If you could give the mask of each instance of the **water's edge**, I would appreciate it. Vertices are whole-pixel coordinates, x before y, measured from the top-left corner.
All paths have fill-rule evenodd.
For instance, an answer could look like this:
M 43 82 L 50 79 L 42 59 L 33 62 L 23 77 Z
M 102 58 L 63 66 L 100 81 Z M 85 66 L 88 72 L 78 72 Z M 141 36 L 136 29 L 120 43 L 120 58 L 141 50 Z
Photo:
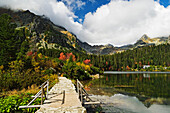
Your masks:
M 150 74 L 170 74 L 170 72 L 157 72 L 143 71 L 104 71 L 104 74 L 145 74 L 143 73 Z

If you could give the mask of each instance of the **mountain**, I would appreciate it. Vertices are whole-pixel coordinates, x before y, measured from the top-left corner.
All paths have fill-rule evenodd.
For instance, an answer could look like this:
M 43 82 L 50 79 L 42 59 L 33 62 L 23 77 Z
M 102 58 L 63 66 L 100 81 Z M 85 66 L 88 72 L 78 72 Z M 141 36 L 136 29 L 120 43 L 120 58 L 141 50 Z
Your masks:
M 106 54 L 113 53 L 115 51 L 115 47 L 114 46 L 110 44 L 104 45 L 96 45 L 92 46 L 87 43 L 88 42 L 83 42 L 79 41 L 78 43 L 80 46 L 81 47 L 85 50 L 88 52 L 86 53 L 93 54 Z
M 152 38 L 148 37 L 145 33 L 134 45 L 137 47 L 141 46 L 154 45 L 158 45 L 163 44 L 167 42 L 168 42 L 169 38 L 168 40 L 168 37 L 162 37 Z
M 46 16 L 42 15 L 43 16 L 36 15 L 28 10 L 25 11 L 21 10 L 14 11 L 9 9 L 1 8 L 0 9 L 0 15 L 5 13 L 11 16 L 12 17 L 12 21 L 16 23 L 17 25 L 17 29 L 25 29 L 29 31 L 30 36 L 26 38 L 30 40 L 30 47 L 31 47 L 33 51 L 37 51 L 37 49 L 45 48 L 46 49 L 57 49 L 63 51 L 75 51 L 82 52 L 84 53 L 85 51 L 77 44 L 79 41 L 76 36 L 65 29 L 64 27 L 56 25 L 52 22 Z
M 92 46 L 85 42 L 83 43 L 78 44 L 83 48 L 89 53 L 94 54 L 111 54 L 123 52 L 130 49 L 131 50 L 135 49 L 136 48 L 140 48 L 145 46 L 158 45 L 168 43 L 170 43 L 170 36 L 168 37 L 160 37 L 152 38 L 148 37 L 145 33 L 138 41 L 137 39 L 137 42 L 133 44 L 130 44 L 119 47 L 114 47 L 114 46 L 109 44 L 107 45 L 98 45 Z
M 132 44 L 125 45 L 120 47 L 114 47 L 114 46 L 110 44 L 104 45 L 90 45 L 86 42 L 83 42 L 78 39 L 74 34 L 66 30 L 64 27 L 56 25 L 52 22 L 51 23 L 50 19 L 43 15 L 42 16 L 36 15 L 28 10 L 24 11 L 22 10 L 14 11 L 9 9 L 1 8 L 0 9 L 0 15 L 6 13 L 11 16 L 13 21 L 17 24 L 17 29 L 23 29 L 23 28 L 29 31 L 30 36 L 26 38 L 30 39 L 30 47 L 31 47 L 33 51 L 37 51 L 39 49 L 56 49 L 62 51 L 74 51 L 83 53 L 94 54 L 101 54 L 103 55 L 108 54 L 112 54 L 126 51 L 126 50 L 143 47 L 146 46 L 163 44 L 164 43 L 170 43 L 170 37 L 163 37 L 151 38 L 144 34 L 136 43 Z

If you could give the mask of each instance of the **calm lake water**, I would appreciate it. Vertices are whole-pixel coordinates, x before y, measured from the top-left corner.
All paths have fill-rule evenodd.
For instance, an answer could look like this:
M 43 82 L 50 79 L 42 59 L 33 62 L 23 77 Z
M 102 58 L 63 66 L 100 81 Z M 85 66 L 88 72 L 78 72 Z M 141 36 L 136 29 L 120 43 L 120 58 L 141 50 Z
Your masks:
M 107 112 L 112 113 L 112 112 L 117 113 L 170 113 L 170 74 L 106 74 L 97 79 L 96 79 L 88 81 L 84 81 L 83 83 L 85 87 L 85 88 L 89 94 L 92 94 L 92 99 L 98 101 L 102 102 L 102 104 L 103 112 Z

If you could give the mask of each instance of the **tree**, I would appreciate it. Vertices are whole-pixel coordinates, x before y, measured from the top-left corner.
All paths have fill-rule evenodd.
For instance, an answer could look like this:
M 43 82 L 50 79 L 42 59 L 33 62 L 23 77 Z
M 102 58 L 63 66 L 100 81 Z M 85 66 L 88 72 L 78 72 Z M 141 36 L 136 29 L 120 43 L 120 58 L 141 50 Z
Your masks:
M 15 60 L 18 46 L 19 40 L 16 40 L 16 34 L 15 32 L 16 24 L 12 23 L 11 18 L 10 16 L 6 14 L 2 14 L 0 17 L 0 27 L 1 25 L 0 30 L 0 65 L 4 65 L 6 67 L 10 61 Z

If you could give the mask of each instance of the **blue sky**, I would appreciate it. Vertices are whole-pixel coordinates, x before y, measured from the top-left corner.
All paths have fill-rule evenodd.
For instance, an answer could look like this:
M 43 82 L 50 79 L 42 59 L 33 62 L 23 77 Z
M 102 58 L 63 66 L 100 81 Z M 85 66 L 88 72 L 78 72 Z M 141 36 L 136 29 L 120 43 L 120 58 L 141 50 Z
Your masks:
M 169 6 L 170 4 L 170 0 L 160 0 L 160 2 L 159 3 L 165 7 Z
M 91 1 L 87 0 L 81 0 L 86 3 L 84 6 L 83 5 L 81 9 L 76 9 L 75 11 L 75 15 L 79 15 L 77 16 L 82 19 L 83 20 L 84 20 L 84 16 L 89 12 L 95 12 L 97 8 L 101 6 L 109 3 L 111 1 L 109 0 L 95 0 Z
M 8 7 L 15 10 L 21 9 L 25 10 L 29 10 L 34 13 L 38 15 L 46 15 L 51 21 L 57 25 L 63 26 L 69 31 L 75 34 L 81 41 L 86 42 L 92 45 L 97 45 L 101 44 L 103 45 L 107 44 L 111 44 L 115 46 L 119 46 L 127 44 L 133 44 L 145 34 L 152 38 L 164 36 L 170 36 L 170 0 L 111 0 L 0 0 L 0 7 Z
M 76 17 L 75 21 L 79 21 L 77 20 L 80 19 L 84 20 L 85 15 L 89 12 L 95 12 L 97 8 L 98 8 L 103 5 L 107 4 L 112 0 L 80 0 L 86 4 L 84 6 L 83 4 L 81 8 L 77 8 L 73 9 L 73 10 L 76 16 L 77 15 L 79 18 L 77 19 Z M 170 4 L 170 0 L 159 0 L 159 1 L 159 3 L 165 7 L 169 6 Z M 65 2 L 64 1 L 65 5 L 69 5 Z M 61 1 L 63 0 L 59 0 L 57 1 Z M 156 0 L 154 1 L 158 1 L 158 0 Z

